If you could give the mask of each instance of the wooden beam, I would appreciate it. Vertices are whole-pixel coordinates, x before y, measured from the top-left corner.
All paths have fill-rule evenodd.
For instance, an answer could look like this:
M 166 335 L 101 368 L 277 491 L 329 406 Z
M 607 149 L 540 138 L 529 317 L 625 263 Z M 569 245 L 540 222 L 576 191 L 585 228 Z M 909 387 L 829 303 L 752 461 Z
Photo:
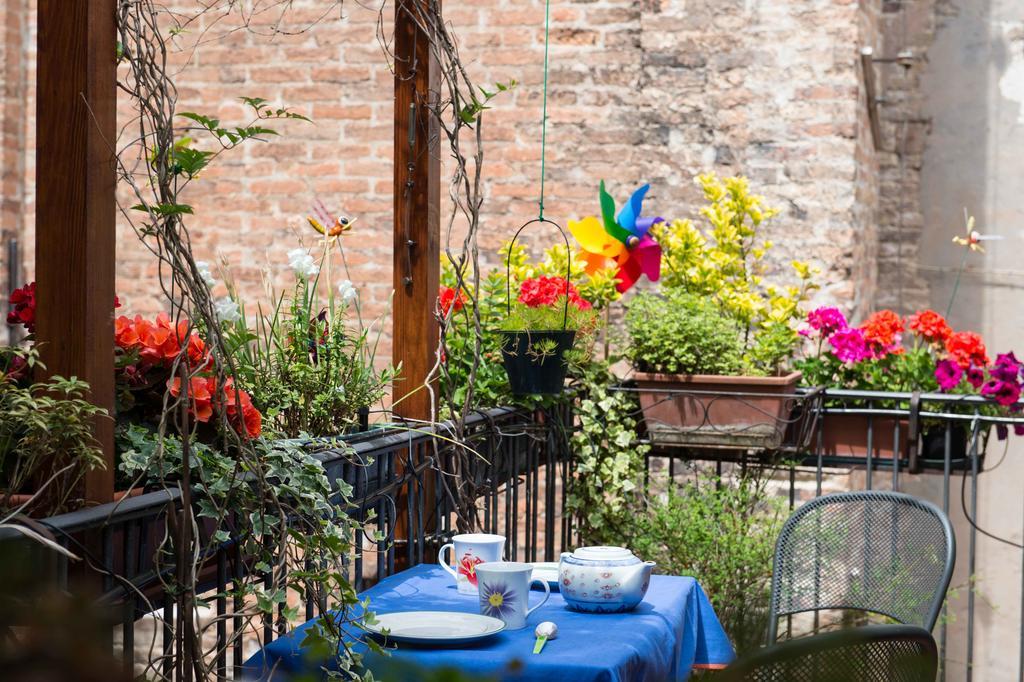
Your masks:
M 37 342 L 49 375 L 76 376 L 91 384 L 90 401 L 114 413 L 113 306 L 115 291 L 115 198 L 116 176 L 113 151 L 116 134 L 116 0 L 38 0 L 36 219 Z M 94 502 L 110 501 L 114 491 L 113 419 L 100 419 L 95 431 L 108 466 L 87 475 L 85 486 L 85 499 Z
M 437 150 L 429 147 L 438 137 L 438 126 L 426 104 L 436 99 L 440 84 L 439 67 L 430 50 L 429 38 L 421 33 L 406 7 L 419 3 L 425 8 L 431 0 L 405 0 L 396 3 L 394 52 L 395 56 L 394 197 L 394 360 L 401 363 L 401 376 L 393 388 L 396 415 L 414 419 L 432 419 L 430 395 L 422 386 L 435 361 L 438 342 L 438 325 L 434 315 L 439 284 L 439 248 L 440 160 Z

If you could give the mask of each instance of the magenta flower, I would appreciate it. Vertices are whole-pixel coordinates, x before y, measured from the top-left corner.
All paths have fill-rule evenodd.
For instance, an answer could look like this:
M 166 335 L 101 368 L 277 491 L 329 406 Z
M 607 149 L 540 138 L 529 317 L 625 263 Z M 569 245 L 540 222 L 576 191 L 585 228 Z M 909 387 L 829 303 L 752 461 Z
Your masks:
M 985 383 L 981 390 L 982 395 L 993 399 L 999 404 L 1003 406 L 1008 406 L 1012 405 L 1018 401 L 1021 395 L 1021 386 L 1015 382 L 1001 381 L 993 379 Z
M 872 357 L 872 353 L 864 337 L 863 332 L 859 329 L 846 327 L 835 332 L 828 339 L 832 347 L 832 352 L 841 362 L 855 364 Z
M 1017 360 L 1012 352 L 1005 354 L 999 354 L 993 366 L 989 371 L 990 376 L 997 380 L 1005 382 L 1016 382 L 1021 373 L 1021 363 Z
M 985 374 L 984 369 L 976 365 L 972 364 L 966 372 L 968 382 L 976 389 L 980 389 L 985 381 Z
M 963 376 L 963 369 L 956 363 L 947 359 L 945 359 L 938 362 L 935 369 L 935 377 L 941 390 L 947 392 L 952 390 L 959 385 Z
M 820 333 L 820 335 L 827 338 L 836 332 L 847 328 L 848 323 L 844 315 L 838 308 L 832 307 L 821 307 L 809 312 L 807 316 L 807 323 L 810 328 Z

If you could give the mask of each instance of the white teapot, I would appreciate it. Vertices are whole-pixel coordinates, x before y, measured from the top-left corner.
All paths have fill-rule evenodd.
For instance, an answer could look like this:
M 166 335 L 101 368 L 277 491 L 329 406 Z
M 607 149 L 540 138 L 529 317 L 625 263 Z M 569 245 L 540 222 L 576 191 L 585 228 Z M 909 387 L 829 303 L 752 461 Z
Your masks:
M 655 562 L 641 560 L 626 548 L 602 546 L 577 548 L 573 553 L 562 553 L 559 565 L 559 586 L 561 593 L 569 608 L 574 610 L 595 613 L 618 613 L 634 609 L 642 600 L 648 588 Z

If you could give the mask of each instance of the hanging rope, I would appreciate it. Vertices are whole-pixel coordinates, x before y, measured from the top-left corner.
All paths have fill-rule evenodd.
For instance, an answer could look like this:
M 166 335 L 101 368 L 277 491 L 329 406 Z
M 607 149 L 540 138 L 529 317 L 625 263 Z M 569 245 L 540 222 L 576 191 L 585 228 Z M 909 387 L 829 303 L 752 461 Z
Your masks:
M 545 182 L 546 148 L 547 108 L 549 63 L 550 6 L 550 0 L 546 0 L 545 11 L 545 40 L 543 86 L 542 129 L 541 168 L 540 178 L 539 219 L 544 220 L 544 188 Z

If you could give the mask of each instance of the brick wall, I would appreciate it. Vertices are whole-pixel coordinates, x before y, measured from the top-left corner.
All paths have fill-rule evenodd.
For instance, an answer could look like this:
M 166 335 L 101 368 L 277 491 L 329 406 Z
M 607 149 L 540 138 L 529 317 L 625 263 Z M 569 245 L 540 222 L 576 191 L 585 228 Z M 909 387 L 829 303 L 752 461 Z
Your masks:
M 781 267 L 792 258 L 810 259 L 824 270 L 822 301 L 836 301 L 857 315 L 874 299 L 877 241 L 878 168 L 868 129 L 858 54 L 861 45 L 878 43 L 879 13 L 876 0 L 692 0 L 589 0 L 553 4 L 546 215 L 561 222 L 597 212 L 597 183 L 603 177 L 619 200 L 641 182 L 653 183 L 649 207 L 664 217 L 693 215 L 701 200 L 691 178 L 703 170 L 745 174 L 771 204 L 784 209 L 769 231 L 777 246 L 773 262 Z M 263 297 L 266 279 L 281 284 L 287 280 L 286 251 L 299 240 L 314 241 L 303 219 L 314 197 L 359 219 L 345 242 L 352 279 L 362 287 L 369 316 L 383 313 L 391 287 L 392 78 L 375 36 L 377 14 L 353 2 L 319 19 L 324 2 L 297 0 L 285 29 L 298 34 L 269 37 L 271 16 L 257 16 L 250 31 L 231 31 L 232 19 L 200 21 L 178 40 L 184 46 L 203 38 L 199 48 L 175 54 L 180 111 L 195 110 L 229 121 L 245 120 L 238 95 L 259 96 L 309 115 L 316 123 L 288 122 L 277 125 L 282 137 L 225 155 L 184 197 L 197 208 L 190 224 L 196 258 L 228 262 L 243 293 L 252 300 Z M 477 0 L 450 6 L 446 13 L 460 38 L 463 57 L 478 84 L 518 79 L 517 91 L 497 99 L 485 118 L 485 201 L 481 245 L 493 250 L 537 210 L 544 6 L 541 0 Z M 127 308 L 149 314 L 161 308 L 155 263 L 124 223 L 118 227 L 118 287 Z M 21 234 L 30 239 L 33 218 L 31 117 L 17 129 L 26 131 Z M 34 108 L 31 91 L 25 97 L 27 112 Z M 31 277 L 31 255 L 26 253 L 27 276 Z

